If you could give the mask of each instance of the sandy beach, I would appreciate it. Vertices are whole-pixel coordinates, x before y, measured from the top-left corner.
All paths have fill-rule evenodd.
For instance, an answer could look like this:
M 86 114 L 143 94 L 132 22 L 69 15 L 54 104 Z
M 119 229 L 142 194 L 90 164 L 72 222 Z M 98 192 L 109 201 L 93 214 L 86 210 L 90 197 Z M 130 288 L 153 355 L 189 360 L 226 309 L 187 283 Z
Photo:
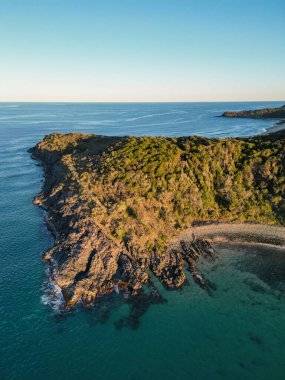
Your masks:
M 272 127 L 266 130 L 266 132 L 265 132 L 260 135 L 264 135 L 266 134 L 278 132 L 285 129 L 285 120 L 281 120 L 278 122 Z
M 174 239 L 173 244 L 177 244 L 181 240 L 187 240 L 192 239 L 193 233 L 194 233 L 196 237 L 201 237 L 206 238 L 214 242 L 240 242 L 268 244 L 280 246 L 285 248 L 285 227 L 281 226 L 241 223 L 233 224 L 235 223 L 216 223 L 214 224 L 209 224 L 192 228 L 183 232 Z

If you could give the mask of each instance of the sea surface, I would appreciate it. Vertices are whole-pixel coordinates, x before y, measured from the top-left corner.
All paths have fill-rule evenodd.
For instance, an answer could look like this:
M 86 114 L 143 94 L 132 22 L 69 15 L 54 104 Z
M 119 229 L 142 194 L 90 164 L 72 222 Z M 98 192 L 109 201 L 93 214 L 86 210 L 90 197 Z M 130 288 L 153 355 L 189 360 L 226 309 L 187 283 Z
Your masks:
M 224 111 L 280 106 L 285 102 L 260 102 L 256 103 L 196 103 L 126 104 L 0 103 L 0 379 L 35 379 L 154 380 L 213 380 L 220 379 L 285 380 L 285 253 L 283 249 L 268 246 L 224 245 L 217 246 L 218 258 L 214 263 L 202 262 L 199 268 L 211 285 L 210 291 L 203 290 L 189 278 L 189 285 L 178 291 L 167 291 L 157 282 L 165 303 L 151 305 L 145 300 L 126 302 L 116 293 L 90 310 L 79 309 L 60 317 L 55 304 L 51 306 L 45 289 L 48 285 L 46 267 L 41 258 L 41 253 L 53 244 L 43 220 L 43 212 L 32 204 L 32 199 L 40 190 L 42 183 L 42 170 L 29 156 L 27 150 L 48 133 L 80 131 L 108 135 L 153 135 L 176 136 L 186 135 L 225 136 L 247 136 L 261 133 L 275 124 L 269 120 L 233 119 L 217 118 Z

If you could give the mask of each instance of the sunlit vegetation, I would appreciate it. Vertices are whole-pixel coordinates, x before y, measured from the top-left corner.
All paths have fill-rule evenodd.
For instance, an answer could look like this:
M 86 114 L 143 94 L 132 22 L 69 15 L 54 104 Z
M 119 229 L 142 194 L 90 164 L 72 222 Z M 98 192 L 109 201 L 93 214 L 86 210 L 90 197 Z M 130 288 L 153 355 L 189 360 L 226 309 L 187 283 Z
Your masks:
M 175 138 L 153 137 L 105 137 L 77 134 L 54 134 L 46 137 L 38 146 L 40 151 L 49 156 L 56 152 L 60 154 L 60 165 L 64 169 L 54 196 L 72 193 L 76 195 L 88 215 L 117 242 L 127 244 L 147 251 L 163 249 L 165 243 L 181 230 L 190 226 L 195 221 L 208 221 L 212 220 L 229 221 L 254 222 L 273 224 L 285 224 L 285 132 L 245 139 L 209 139 L 202 137 L 183 137 Z

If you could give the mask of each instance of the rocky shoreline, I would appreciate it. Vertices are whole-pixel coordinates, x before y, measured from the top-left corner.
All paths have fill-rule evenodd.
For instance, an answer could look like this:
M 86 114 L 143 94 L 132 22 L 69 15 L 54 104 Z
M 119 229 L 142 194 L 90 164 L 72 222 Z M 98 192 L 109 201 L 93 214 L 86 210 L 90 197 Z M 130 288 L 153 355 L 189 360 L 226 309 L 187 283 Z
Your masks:
M 195 269 L 201 256 L 214 260 L 214 251 L 210 243 L 204 238 L 197 239 L 193 237 L 189 239 L 180 241 L 180 245 L 174 249 L 170 248 L 162 254 L 155 254 L 148 256 L 133 252 L 132 247 L 114 242 L 106 232 L 89 217 L 89 213 L 78 198 L 78 193 L 73 191 L 68 187 L 71 183 L 66 178 L 66 168 L 62 163 L 59 155 L 47 153 L 41 150 L 39 145 L 29 150 L 33 159 L 38 160 L 43 167 L 45 180 L 42 191 L 32 202 L 46 212 L 44 219 L 48 229 L 54 237 L 54 246 L 43 254 L 44 261 L 48 263 L 51 286 L 50 298 L 59 298 L 58 288 L 61 292 L 60 298 L 63 302 L 62 310 L 69 309 L 81 302 L 85 307 L 93 306 L 98 296 L 114 292 L 122 293 L 126 299 L 131 296 L 142 295 L 144 284 L 152 289 L 152 296 L 161 297 L 154 287 L 149 276 L 150 271 L 162 281 L 167 288 L 180 288 L 186 281 L 185 270 L 185 262 L 195 281 L 204 287 L 204 281 L 201 275 Z M 57 187 L 61 187 L 64 178 L 66 188 L 56 192 Z M 53 291 L 55 286 L 57 290 L 57 294 Z
M 216 157 L 222 150 L 221 163 L 229 159 L 229 149 L 236 149 L 236 145 L 244 144 L 247 155 L 251 148 L 254 161 L 256 156 L 255 149 L 268 152 L 268 147 L 272 145 L 277 162 L 284 156 L 283 134 L 268 138 L 238 140 L 228 139 L 222 140 L 191 137 L 178 139 L 111 137 L 77 134 L 53 134 L 47 136 L 28 152 L 43 165 L 45 181 L 41 193 L 34 199 L 34 203 L 46 211 L 45 220 L 48 228 L 54 236 L 54 246 L 42 255 L 49 265 L 51 281 L 61 290 L 64 309 L 69 309 L 80 303 L 87 307 L 93 306 L 99 296 L 114 293 L 121 293 L 125 298 L 142 295 L 146 286 L 151 290 L 152 298 L 159 299 L 159 294 L 151 282 L 152 273 L 168 288 L 179 288 L 186 283 L 185 270 L 189 270 L 195 281 L 202 287 L 206 285 L 202 275 L 195 270 L 200 258 L 214 260 L 216 254 L 206 236 L 193 235 L 193 225 L 198 213 L 204 213 L 204 220 L 211 220 L 217 215 L 223 220 L 257 218 L 261 222 L 266 218 L 276 223 L 284 214 L 276 213 L 275 209 L 257 207 L 254 202 L 250 209 L 247 200 L 240 216 L 230 209 L 225 209 L 225 199 L 219 194 L 208 204 L 201 197 L 206 190 L 198 191 L 200 179 L 191 172 L 185 177 L 185 170 L 191 170 L 192 161 L 197 158 L 191 156 L 187 162 L 188 144 L 192 144 L 194 153 L 198 143 L 204 156 L 205 148 Z M 264 188 L 264 178 L 260 176 L 260 166 L 253 166 L 253 173 L 244 172 L 246 184 L 249 176 L 256 177 L 253 188 L 243 192 L 243 196 L 253 198 L 253 192 L 260 198 L 260 189 Z M 182 180 L 192 192 L 187 205 L 182 197 L 183 208 L 177 208 L 181 191 L 186 198 L 186 192 L 181 187 Z M 169 244 L 179 233 L 188 229 L 189 233 L 178 239 L 176 246 Z M 273 200 L 283 206 L 284 194 L 276 192 Z M 162 164 L 165 168 L 165 189 L 160 188 Z M 203 162 L 199 174 L 205 175 L 210 159 Z M 177 167 L 181 176 L 176 182 L 169 175 L 173 172 L 177 179 Z M 155 165 L 161 165 L 156 168 L 148 161 L 152 154 Z M 185 211 L 189 205 L 193 208 L 192 214 Z M 228 173 L 233 164 L 222 169 Z M 158 149 L 164 149 L 162 156 L 157 155 Z M 226 190 L 221 190 L 220 194 L 229 191 L 225 181 Z M 133 161 L 130 168 L 130 157 L 135 154 Z M 192 178 L 189 186 L 185 179 Z M 222 179 L 217 177 L 220 188 Z M 271 190 L 274 183 L 268 181 Z M 237 158 L 234 150 L 232 160 Z M 242 193 L 239 185 L 237 194 Z M 150 186 L 155 186 L 155 194 Z M 243 166 L 245 158 L 241 155 Z M 133 183 L 129 181 L 137 177 Z M 144 156 L 144 150 L 149 154 Z

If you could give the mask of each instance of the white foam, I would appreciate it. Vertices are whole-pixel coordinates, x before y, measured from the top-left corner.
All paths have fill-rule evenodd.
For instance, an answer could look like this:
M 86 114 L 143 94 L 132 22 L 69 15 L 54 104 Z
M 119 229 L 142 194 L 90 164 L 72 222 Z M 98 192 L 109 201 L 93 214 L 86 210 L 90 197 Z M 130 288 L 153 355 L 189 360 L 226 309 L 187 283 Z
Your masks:
M 177 111 L 171 112 L 161 113 L 151 114 L 140 116 L 132 118 L 126 119 L 126 121 L 134 121 L 146 118 L 152 118 L 152 117 L 168 115 L 172 114 L 176 114 L 178 113 Z
M 64 304 L 64 300 L 61 289 L 59 286 L 52 281 L 50 274 L 50 270 L 48 267 L 46 270 L 46 279 L 42 287 L 43 293 L 41 297 L 41 301 L 44 305 L 48 305 L 49 306 L 56 312 L 60 312 L 62 309 Z

